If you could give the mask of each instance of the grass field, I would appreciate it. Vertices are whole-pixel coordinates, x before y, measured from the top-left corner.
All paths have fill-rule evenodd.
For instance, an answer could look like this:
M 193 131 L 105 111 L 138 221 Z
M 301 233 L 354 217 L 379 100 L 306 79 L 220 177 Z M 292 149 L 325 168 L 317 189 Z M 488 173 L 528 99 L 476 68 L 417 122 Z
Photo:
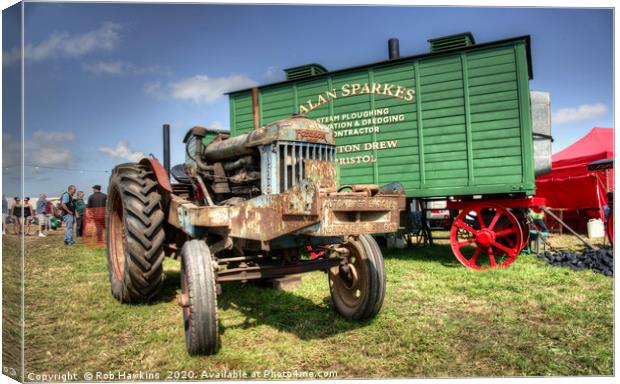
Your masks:
M 223 370 L 260 371 L 334 371 L 338 377 L 445 377 L 545 375 L 613 375 L 613 279 L 587 271 L 576 272 L 566 269 L 547 266 L 533 256 L 523 255 L 507 269 L 479 272 L 468 271 L 456 261 L 446 243 L 431 248 L 385 251 L 388 282 L 385 304 L 377 318 L 363 323 L 346 321 L 332 310 L 325 273 L 319 272 L 304 275 L 301 288 L 288 292 L 237 284 L 225 285 L 218 300 L 222 348 L 218 355 L 207 357 L 189 357 L 185 351 L 181 312 L 176 301 L 179 283 L 179 263 L 173 260 L 165 260 L 166 282 L 159 299 L 151 305 L 121 305 L 110 295 L 105 251 L 82 246 L 64 247 L 59 233 L 46 238 L 26 237 L 26 296 L 25 373 L 29 373 L 142 371 L 159 372 L 159 378 L 169 378 L 169 371 L 215 372 Z M 16 238 L 5 238 L 4 247 L 16 246 Z

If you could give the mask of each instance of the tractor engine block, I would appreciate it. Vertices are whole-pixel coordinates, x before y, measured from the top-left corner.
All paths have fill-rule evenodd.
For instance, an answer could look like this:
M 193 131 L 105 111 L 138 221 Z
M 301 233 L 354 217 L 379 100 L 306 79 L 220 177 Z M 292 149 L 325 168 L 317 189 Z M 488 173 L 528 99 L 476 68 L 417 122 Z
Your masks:
M 233 205 L 237 202 L 252 198 L 262 194 L 277 194 L 285 192 L 305 179 L 317 180 L 322 188 L 336 188 L 336 150 L 333 133 L 327 126 L 301 116 L 295 116 L 232 138 L 226 132 L 211 130 L 200 127 L 194 127 L 185 135 L 186 153 L 185 172 L 196 190 L 196 200 L 209 204 L 209 199 L 215 205 Z

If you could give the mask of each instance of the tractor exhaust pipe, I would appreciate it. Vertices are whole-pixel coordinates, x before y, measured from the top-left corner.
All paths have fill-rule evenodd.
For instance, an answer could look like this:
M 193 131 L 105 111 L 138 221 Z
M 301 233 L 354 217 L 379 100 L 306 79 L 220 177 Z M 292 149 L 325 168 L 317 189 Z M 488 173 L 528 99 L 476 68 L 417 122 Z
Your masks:
M 168 177 L 170 177 L 170 124 L 164 124 L 163 127 L 163 162 L 164 162 L 163 166 L 167 173 Z
M 388 41 L 388 48 L 389 60 L 392 60 L 400 58 L 399 41 L 397 38 L 390 38 Z

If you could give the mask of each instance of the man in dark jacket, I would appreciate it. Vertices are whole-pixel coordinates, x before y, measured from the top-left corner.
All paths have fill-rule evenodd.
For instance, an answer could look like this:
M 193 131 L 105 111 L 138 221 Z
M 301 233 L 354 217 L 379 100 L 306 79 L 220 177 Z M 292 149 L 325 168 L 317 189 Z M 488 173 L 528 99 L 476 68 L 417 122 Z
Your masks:
M 101 192 L 101 185 L 94 185 L 92 188 L 93 193 L 88 197 L 87 207 L 94 223 L 95 223 L 97 238 L 98 243 L 103 241 L 103 230 L 105 226 L 105 210 L 107 199 L 107 195 Z
M 105 208 L 107 199 L 107 195 L 101 192 L 101 185 L 94 185 L 92 188 L 93 193 L 89 196 L 87 204 L 88 208 Z

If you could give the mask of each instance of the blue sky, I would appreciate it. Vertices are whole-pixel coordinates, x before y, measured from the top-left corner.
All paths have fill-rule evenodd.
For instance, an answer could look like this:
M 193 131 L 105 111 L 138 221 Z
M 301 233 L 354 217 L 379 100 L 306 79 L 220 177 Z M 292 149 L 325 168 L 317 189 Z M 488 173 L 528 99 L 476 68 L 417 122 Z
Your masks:
M 182 136 L 193 125 L 228 127 L 228 101 L 224 92 L 283 79 L 282 69 L 314 62 L 334 70 L 387 59 L 387 39 L 398 36 L 402 56 L 429 52 L 427 39 L 471 30 L 478 44 L 523 35 L 531 35 L 534 79 L 530 83 L 531 90 L 550 91 L 553 114 L 554 151 L 564 148 L 596 126 L 613 127 L 613 15 L 611 10 L 540 8 L 448 8 L 349 6 L 266 6 L 161 4 L 61 4 L 27 3 L 25 21 L 25 148 L 27 164 L 82 169 L 83 172 L 26 167 L 25 195 L 36 196 L 40 191 L 56 196 L 71 182 L 88 192 L 94 183 L 107 187 L 108 173 L 91 171 L 110 170 L 114 165 L 151 153 L 161 159 L 161 124 L 172 123 L 173 163 L 183 162 Z M 3 70 L 9 73 L 19 67 L 13 47 L 4 40 Z M 12 121 L 5 115 L 4 148 Z

